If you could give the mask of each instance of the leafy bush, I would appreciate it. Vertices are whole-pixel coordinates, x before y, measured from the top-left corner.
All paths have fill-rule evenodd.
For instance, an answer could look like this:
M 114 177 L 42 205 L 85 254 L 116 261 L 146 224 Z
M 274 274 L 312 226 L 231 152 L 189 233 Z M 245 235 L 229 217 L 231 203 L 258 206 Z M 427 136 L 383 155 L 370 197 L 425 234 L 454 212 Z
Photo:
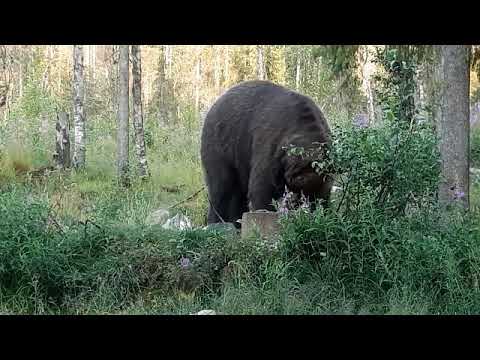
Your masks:
M 399 123 L 394 121 L 381 124 L 375 127 L 367 128 L 352 126 L 340 128 L 335 126 L 332 130 L 333 134 L 333 144 L 327 148 L 323 146 L 310 150 L 292 147 L 289 151 L 290 155 L 306 157 L 316 160 L 311 165 L 320 173 L 330 173 L 342 188 L 340 198 L 334 199 L 336 210 L 345 213 L 368 211 L 372 207 L 383 210 L 395 215 L 406 212 L 407 206 L 418 207 L 429 201 L 433 200 L 439 178 L 439 156 L 436 144 L 436 139 L 431 128 L 425 124 L 417 124 L 411 129 L 406 128 Z

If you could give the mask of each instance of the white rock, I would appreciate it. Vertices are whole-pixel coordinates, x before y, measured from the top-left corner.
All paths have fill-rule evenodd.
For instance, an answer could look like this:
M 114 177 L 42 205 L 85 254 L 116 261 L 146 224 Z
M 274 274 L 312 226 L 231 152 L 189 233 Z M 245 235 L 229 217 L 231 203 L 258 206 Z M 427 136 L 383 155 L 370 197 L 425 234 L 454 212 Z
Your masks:
M 216 315 L 216 312 L 213 310 L 209 310 L 209 309 L 207 310 L 202 310 L 197 313 L 196 313 L 190 315 Z
M 177 229 L 182 230 L 191 229 L 192 225 L 190 219 L 184 215 L 180 214 L 178 214 L 173 217 L 167 220 L 162 226 L 162 228 L 167 229 Z
M 146 224 L 151 225 L 158 225 L 162 224 L 167 220 L 170 215 L 169 211 L 165 209 L 158 209 L 150 214 L 147 218 L 146 220 Z

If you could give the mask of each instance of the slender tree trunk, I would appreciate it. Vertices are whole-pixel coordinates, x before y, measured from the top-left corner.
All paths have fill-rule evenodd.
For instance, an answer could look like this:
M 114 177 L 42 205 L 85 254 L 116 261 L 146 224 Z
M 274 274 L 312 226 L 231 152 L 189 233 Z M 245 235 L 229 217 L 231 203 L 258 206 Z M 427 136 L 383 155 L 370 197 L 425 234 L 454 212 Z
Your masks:
M 172 74 L 172 65 L 173 49 L 173 45 L 165 45 L 165 49 L 166 75 L 170 78 Z
M 166 116 L 167 122 L 175 122 L 178 118 L 178 114 L 176 100 L 175 98 L 176 94 L 176 79 L 173 73 L 173 59 L 174 45 L 165 45 L 165 78 L 164 85 L 163 89 L 164 109 Z
M 225 50 L 224 69 L 224 88 L 228 87 L 229 83 L 229 58 L 230 54 L 229 50 L 229 46 L 227 46 Z
M 42 87 L 43 91 L 46 91 L 49 87 L 50 70 L 51 64 L 53 60 L 52 47 L 54 45 L 50 45 L 48 46 L 47 46 L 44 53 L 44 57 L 47 59 L 47 63 L 45 67 L 42 79 Z
M 264 49 L 262 45 L 258 45 L 256 46 L 257 54 L 257 78 L 260 80 L 265 80 L 266 78 L 265 70 L 264 53 Z
M 9 78 L 7 74 L 8 70 L 7 71 L 8 64 L 7 66 L 8 61 L 7 48 L 6 46 L 0 46 L 1 65 L 2 69 L 0 73 L 0 108 L 1 108 L 6 105 L 7 101 L 7 97 L 9 90 Z
M 214 81 L 215 95 L 217 96 L 220 92 L 220 72 L 219 55 L 217 50 L 216 52 L 216 47 L 214 46 L 213 45 L 214 69 Z
M 57 70 L 55 70 L 54 75 L 56 78 L 56 84 L 55 82 L 56 88 L 56 94 L 62 94 L 62 85 L 63 81 L 62 76 L 61 76 L 59 71 Z M 57 54 L 60 52 L 59 50 Z M 56 49 L 55 47 L 54 50 Z
M 195 111 L 198 116 L 199 112 L 200 95 L 201 77 L 201 50 L 199 50 L 198 55 L 198 57 L 196 65 L 195 86 Z
M 364 57 L 362 63 L 362 84 L 363 90 L 367 98 L 367 111 L 370 124 L 375 123 L 375 107 L 372 83 L 372 78 L 374 74 L 375 68 L 375 64 L 371 61 L 369 51 L 369 46 L 367 45 L 363 47 L 363 55 Z
M 140 177 L 144 177 L 148 176 L 148 168 L 144 135 L 142 99 L 141 82 L 142 78 L 141 57 L 140 45 L 132 45 L 131 49 L 132 55 L 132 73 L 133 81 L 132 86 L 133 108 L 133 120 L 135 132 L 135 142 L 137 155 L 139 163 L 139 173 Z
M 436 49 L 439 53 L 438 71 L 437 72 L 439 88 L 439 105 L 435 114 L 437 118 L 437 126 L 440 142 L 440 150 L 442 163 L 441 168 L 442 179 L 439 188 L 439 199 L 441 203 L 448 204 L 459 201 L 467 210 L 469 206 L 469 133 L 470 129 L 469 118 L 469 95 L 470 73 L 470 61 L 471 47 L 459 45 L 442 45 Z
M 86 139 L 85 128 L 84 97 L 84 63 L 83 46 L 79 45 L 74 45 L 74 76 L 73 80 L 74 114 L 74 147 L 73 164 L 76 169 L 85 167 L 85 159 L 86 147 L 85 143 Z
M 119 101 L 117 135 L 117 171 L 119 182 L 121 185 L 126 187 L 130 185 L 129 174 L 129 92 L 129 45 L 121 45 L 119 51 Z
M 300 89 L 301 69 L 301 64 L 300 51 L 297 52 L 296 60 L 296 64 L 295 83 L 295 87 L 296 91 L 299 91 Z
M 414 79 L 415 85 L 416 83 L 414 94 L 414 108 L 417 109 L 422 109 L 424 106 L 424 96 L 422 67 L 419 63 L 415 72 Z
M 18 91 L 19 96 L 18 96 L 20 100 L 23 96 L 23 92 L 24 78 L 24 67 L 22 66 L 20 66 L 19 77 L 19 93 Z
M 92 56 L 91 67 L 92 79 L 95 84 L 96 76 L 96 57 L 97 45 L 92 45 Z
M 159 93 L 158 106 L 159 106 L 158 113 L 158 118 L 160 126 L 168 124 L 169 120 L 166 100 L 167 96 L 166 75 L 167 53 L 167 45 L 163 45 L 161 48 L 159 57 L 158 78 L 158 89 Z
M 115 117 L 118 117 L 118 113 L 119 91 L 118 87 L 119 85 L 119 63 L 118 65 L 119 60 L 119 56 L 118 45 L 111 45 L 111 62 L 109 70 L 111 91 L 111 110 Z

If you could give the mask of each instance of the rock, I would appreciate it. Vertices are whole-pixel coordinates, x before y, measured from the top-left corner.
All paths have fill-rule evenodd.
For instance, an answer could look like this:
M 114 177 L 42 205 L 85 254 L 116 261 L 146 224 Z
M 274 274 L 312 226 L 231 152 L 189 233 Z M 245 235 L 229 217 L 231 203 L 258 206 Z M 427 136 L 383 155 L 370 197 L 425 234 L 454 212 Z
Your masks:
M 168 210 L 160 208 L 149 215 L 146 220 L 146 224 L 151 225 L 159 225 L 164 224 L 167 219 L 169 218 L 170 214 Z
M 206 309 L 207 310 L 202 310 L 196 313 L 190 314 L 191 315 L 217 315 L 217 314 L 214 310 Z
M 168 219 L 162 226 L 162 228 L 167 229 L 177 229 L 182 230 L 191 229 L 192 225 L 190 219 L 184 215 L 180 214 L 178 214 L 173 217 Z

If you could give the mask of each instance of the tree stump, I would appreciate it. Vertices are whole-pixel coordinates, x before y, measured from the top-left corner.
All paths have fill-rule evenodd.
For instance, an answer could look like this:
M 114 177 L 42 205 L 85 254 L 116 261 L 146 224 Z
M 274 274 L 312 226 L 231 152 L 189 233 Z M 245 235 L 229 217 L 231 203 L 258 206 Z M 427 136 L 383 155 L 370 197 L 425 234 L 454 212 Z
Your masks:
M 264 210 L 258 210 L 260 211 L 247 212 L 243 214 L 241 222 L 241 237 L 244 238 L 250 236 L 254 234 L 258 234 L 262 239 L 267 240 L 275 240 L 279 234 L 280 227 L 278 220 L 279 216 L 277 212 L 272 212 Z
M 65 169 L 71 167 L 70 144 L 69 134 L 68 129 L 68 114 L 64 112 L 60 112 L 57 116 L 56 129 L 56 150 L 53 156 L 54 161 L 56 165 L 57 169 Z

